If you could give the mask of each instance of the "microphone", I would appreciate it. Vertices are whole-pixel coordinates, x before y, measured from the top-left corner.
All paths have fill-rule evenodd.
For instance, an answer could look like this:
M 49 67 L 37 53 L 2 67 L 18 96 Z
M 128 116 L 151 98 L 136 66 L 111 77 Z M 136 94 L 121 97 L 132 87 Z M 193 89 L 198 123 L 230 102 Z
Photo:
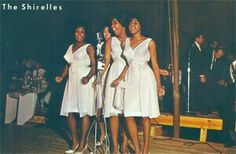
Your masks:
M 98 43 L 97 44 L 97 55 L 100 57 L 102 53 L 101 50 L 102 50 L 102 46 L 104 42 L 102 42 L 103 38 L 102 37 L 102 33 L 101 32 L 97 32 L 96 35 Z
M 98 43 L 97 44 L 97 58 L 98 62 L 97 66 L 99 70 L 102 70 L 103 69 L 104 61 L 104 56 L 102 52 L 102 48 L 104 43 L 102 40 L 103 40 L 102 33 L 101 32 L 97 32 L 96 35 Z
M 100 43 L 102 40 L 103 39 L 102 36 L 101 32 L 97 32 L 96 34 L 98 42 Z

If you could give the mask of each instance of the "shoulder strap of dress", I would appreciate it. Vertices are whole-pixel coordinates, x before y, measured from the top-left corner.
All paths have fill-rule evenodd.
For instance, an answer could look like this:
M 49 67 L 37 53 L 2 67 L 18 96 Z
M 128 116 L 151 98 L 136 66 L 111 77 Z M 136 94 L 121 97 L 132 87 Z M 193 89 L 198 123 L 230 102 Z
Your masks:
M 87 54 L 87 49 L 89 45 L 92 45 L 89 43 L 86 44 L 82 47 L 86 50 L 84 50 Z
M 88 43 L 84 45 L 87 50 L 87 48 L 88 46 L 92 44 Z
M 147 38 L 147 42 L 149 43 L 152 39 L 153 38 Z
M 70 44 L 68 48 L 67 49 L 66 53 L 64 54 L 72 54 L 72 48 L 73 44 Z
M 111 43 L 112 45 L 115 41 L 115 37 L 111 37 Z
M 152 39 L 151 38 L 147 38 L 145 41 L 144 46 L 146 46 L 148 48 L 149 43 Z

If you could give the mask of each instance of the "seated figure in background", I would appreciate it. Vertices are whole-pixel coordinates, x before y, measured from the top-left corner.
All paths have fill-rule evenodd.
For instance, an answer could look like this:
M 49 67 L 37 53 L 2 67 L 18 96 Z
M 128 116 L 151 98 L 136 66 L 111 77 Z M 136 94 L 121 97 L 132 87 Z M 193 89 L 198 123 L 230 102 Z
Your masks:
M 172 68 L 172 64 L 169 64 L 167 69 L 163 69 L 163 68 L 160 69 L 160 73 L 163 85 L 165 88 L 165 92 L 166 94 L 162 97 L 161 106 L 161 110 L 162 112 L 173 113 L 174 106 L 173 101 L 174 101 L 173 94 L 173 90 L 174 76 Z M 179 70 L 179 81 L 180 93 L 182 93 L 182 85 L 181 87 L 182 79 L 182 72 L 183 71 Z M 181 108 L 180 108 L 182 113 L 184 109 L 183 104 L 184 106 L 184 104 L 180 102 Z M 159 98 L 160 100 L 160 97 Z

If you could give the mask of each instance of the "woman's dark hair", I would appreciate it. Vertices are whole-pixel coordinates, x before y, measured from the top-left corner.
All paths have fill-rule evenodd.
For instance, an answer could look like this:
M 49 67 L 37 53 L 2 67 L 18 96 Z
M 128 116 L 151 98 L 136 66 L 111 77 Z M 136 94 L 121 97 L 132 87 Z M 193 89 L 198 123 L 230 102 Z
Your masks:
M 125 26 L 126 33 L 127 31 L 128 21 L 127 14 L 127 10 L 119 10 L 121 11 L 111 12 L 110 15 L 111 16 L 109 16 L 107 21 L 110 21 L 106 23 L 106 26 L 110 27 L 113 19 L 117 19 L 124 28 Z M 115 35 L 113 31 L 111 30 L 109 30 L 113 37 Z
M 147 35 L 147 33 L 146 24 L 143 24 L 147 22 L 144 21 L 143 14 L 141 11 L 137 10 L 134 11 L 130 12 L 129 11 L 128 18 L 128 26 L 129 24 L 133 19 L 137 19 L 140 25 L 142 30 L 142 34 Z
M 144 20 L 141 12 L 137 11 L 132 11 L 134 12 L 130 12 L 128 16 L 129 16 L 128 19 L 129 23 L 130 23 L 132 19 L 137 19 L 143 29 L 144 25 Z
M 79 27 L 83 27 L 85 31 L 86 34 L 87 32 L 88 27 L 86 21 L 85 21 L 81 19 L 79 19 L 77 23 L 75 25 L 74 30 L 75 30 Z
M 91 33 L 89 24 L 87 23 L 88 22 L 82 19 L 78 19 L 76 23 L 75 25 L 74 23 L 74 33 L 75 31 L 78 27 L 83 27 L 85 31 L 85 40 L 84 38 L 85 42 L 90 41 L 88 42 L 93 42 L 91 41 L 92 39 L 90 38 L 93 38 Z
M 127 15 L 128 11 L 126 10 L 122 10 L 118 11 L 114 13 L 111 14 L 110 18 L 109 22 L 110 20 L 110 24 L 113 19 L 117 19 L 121 24 L 122 26 L 127 27 L 129 21 L 128 20 Z

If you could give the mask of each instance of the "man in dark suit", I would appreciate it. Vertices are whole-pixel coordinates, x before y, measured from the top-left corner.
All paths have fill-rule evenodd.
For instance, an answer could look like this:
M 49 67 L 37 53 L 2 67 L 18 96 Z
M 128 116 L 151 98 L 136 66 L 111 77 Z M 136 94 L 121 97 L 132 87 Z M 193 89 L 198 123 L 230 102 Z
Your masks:
M 221 46 L 219 42 L 220 41 L 214 40 L 210 43 L 207 55 L 208 63 L 209 65 L 210 63 L 209 68 L 212 69 L 214 57 L 215 50 L 220 46 Z
M 190 111 L 199 112 L 203 114 L 205 114 L 209 112 L 208 102 L 207 98 L 208 99 L 207 95 L 208 95 L 206 84 L 206 54 L 202 46 L 203 45 L 205 40 L 204 35 L 203 33 L 196 33 L 194 37 L 194 39 L 193 43 L 188 52 L 188 61 L 190 73 Z
M 210 90 L 212 94 L 210 95 L 214 104 L 217 108 L 219 110 L 220 114 L 222 113 L 221 111 L 224 107 L 221 106 L 223 105 L 222 103 L 228 101 L 225 99 L 228 99 L 227 95 L 228 93 L 228 81 L 230 80 L 229 71 L 229 60 L 224 56 L 225 54 L 225 52 L 223 48 L 221 47 L 219 47 L 215 49 L 212 55 L 211 61 L 209 65 L 209 71 L 207 75 L 207 82 L 210 87 L 209 92 Z
M 210 69 L 209 73 L 207 77 L 207 82 L 210 87 L 209 91 L 211 92 L 211 98 L 215 105 L 220 117 L 223 119 L 223 129 L 224 135 L 223 137 L 227 146 L 231 146 L 235 144 L 234 141 L 232 133 L 234 132 L 235 118 L 234 103 L 235 81 L 231 71 L 230 73 L 230 67 L 231 67 L 229 59 L 226 58 L 224 48 L 220 47 L 219 47 L 214 50 L 211 63 L 210 65 Z
M 224 130 L 226 138 L 225 147 L 229 147 L 236 146 L 236 134 L 235 130 L 236 110 L 236 57 L 234 57 L 230 66 L 230 75 L 231 81 L 230 79 L 228 83 L 229 87 L 229 92 L 230 90 L 229 96 L 230 94 L 229 101 L 229 111 L 226 111 L 227 115 L 229 115 L 225 118 L 226 120 L 224 126 L 225 129 Z

